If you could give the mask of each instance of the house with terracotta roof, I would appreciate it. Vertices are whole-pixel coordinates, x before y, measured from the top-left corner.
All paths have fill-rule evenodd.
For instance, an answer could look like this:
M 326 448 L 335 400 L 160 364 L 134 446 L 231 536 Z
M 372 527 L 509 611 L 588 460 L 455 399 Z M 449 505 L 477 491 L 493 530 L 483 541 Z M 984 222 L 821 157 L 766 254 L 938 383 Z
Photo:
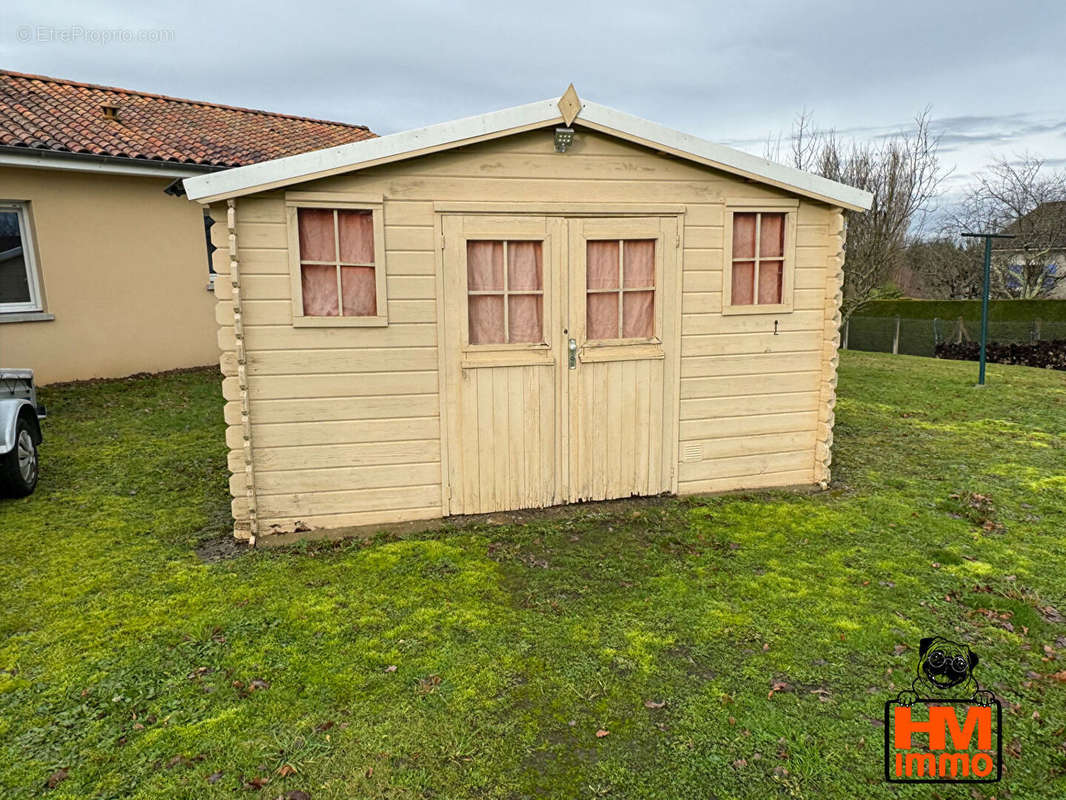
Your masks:
M 364 126 L 325 121 L 0 70 L 0 365 L 33 368 L 42 383 L 113 376 L 215 363 L 218 351 L 209 249 L 211 218 L 181 196 L 182 179 L 371 138 L 375 135 Z

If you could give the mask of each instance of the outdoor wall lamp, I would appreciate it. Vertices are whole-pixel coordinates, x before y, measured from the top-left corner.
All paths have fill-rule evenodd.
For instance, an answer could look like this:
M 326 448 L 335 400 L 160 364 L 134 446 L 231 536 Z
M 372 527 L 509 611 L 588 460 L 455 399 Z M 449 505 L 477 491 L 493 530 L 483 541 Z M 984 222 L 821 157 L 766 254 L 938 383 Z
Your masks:
M 560 127 L 555 129 L 554 136 L 555 151 L 562 153 L 566 151 L 568 147 L 572 144 L 574 136 L 574 129 L 567 127 Z

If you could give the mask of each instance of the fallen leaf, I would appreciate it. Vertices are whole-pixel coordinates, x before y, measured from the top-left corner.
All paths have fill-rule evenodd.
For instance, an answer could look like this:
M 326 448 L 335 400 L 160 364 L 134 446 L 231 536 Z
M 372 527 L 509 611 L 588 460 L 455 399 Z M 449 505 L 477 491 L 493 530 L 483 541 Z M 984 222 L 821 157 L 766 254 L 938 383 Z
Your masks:
M 737 768 L 741 768 L 747 766 L 747 761 L 744 759 L 738 759 L 733 762 L 733 766 Z
M 386 667 L 384 671 L 387 673 L 391 673 L 396 672 L 398 666 L 394 665 L 390 665 Z
M 284 800 L 310 800 L 310 796 L 307 792 L 300 790 L 290 790 L 283 796 Z
M 316 732 L 324 732 L 329 730 L 336 724 L 332 721 L 327 721 L 320 724 L 315 728 Z
M 55 788 L 58 784 L 67 779 L 68 775 L 68 771 L 67 768 L 61 768 L 48 777 L 47 784 L 50 789 Z
M 894 648 L 894 655 L 900 655 L 910 648 L 905 644 L 897 644 Z
M 223 776 L 223 771 L 218 771 L 213 773 L 212 773 L 206 777 L 207 782 L 211 784 L 217 783 Z
M 249 690 L 253 691 L 257 689 L 266 689 L 270 688 L 270 682 L 260 679 L 253 679 L 249 684 Z
M 666 705 L 666 701 L 662 701 L 644 700 L 644 706 L 649 709 L 658 709 L 662 708 Z
M 266 777 L 256 777 L 249 780 L 245 781 L 245 785 L 250 788 L 260 789 L 271 781 Z
M 1049 677 L 1054 680 L 1061 682 L 1066 683 L 1066 670 L 1064 670 L 1059 672 L 1051 674 Z
M 292 774 L 295 774 L 297 770 L 289 764 L 285 763 L 276 772 L 282 777 L 286 777 Z
M 603 738 L 609 735 L 609 731 L 602 729 L 598 729 L 595 734 L 597 738 Z

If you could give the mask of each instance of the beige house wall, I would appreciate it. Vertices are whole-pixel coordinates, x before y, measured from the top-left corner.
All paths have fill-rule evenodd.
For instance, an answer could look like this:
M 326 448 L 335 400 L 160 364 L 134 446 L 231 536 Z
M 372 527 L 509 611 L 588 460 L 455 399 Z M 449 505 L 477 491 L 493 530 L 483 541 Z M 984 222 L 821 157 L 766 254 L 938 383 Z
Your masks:
M 220 280 L 218 313 L 232 472 L 233 511 L 239 533 L 247 531 L 254 506 L 262 533 L 291 530 L 297 520 L 311 527 L 334 528 L 441 516 L 445 507 L 437 315 L 441 237 L 436 204 L 520 203 L 533 204 L 631 204 L 633 213 L 655 213 L 655 204 L 683 205 L 681 357 L 678 389 L 680 442 L 675 484 L 680 494 L 813 483 L 827 481 L 835 397 L 837 325 L 843 224 L 840 209 L 798 198 L 793 311 L 773 314 L 722 314 L 726 203 L 791 199 L 787 193 L 647 150 L 608 136 L 581 131 L 565 156 L 554 152 L 552 131 L 544 130 L 290 187 L 300 192 L 341 192 L 384 197 L 389 325 L 382 328 L 293 328 L 284 190 L 237 199 L 235 231 L 239 261 L 245 380 L 240 379 L 231 285 Z M 215 269 L 229 275 L 229 258 L 220 251 Z M 247 387 L 248 419 L 242 418 L 242 388 Z M 215 225 L 220 247 L 226 244 L 224 225 Z
M 0 200 L 29 201 L 45 311 L 55 317 L 50 321 L 5 322 L 0 314 L 0 366 L 34 369 L 40 383 L 118 376 L 210 364 L 218 359 L 213 297 L 204 287 L 209 283 L 201 208 L 181 198 L 163 194 L 171 178 L 92 174 L 62 170 L 0 167 Z

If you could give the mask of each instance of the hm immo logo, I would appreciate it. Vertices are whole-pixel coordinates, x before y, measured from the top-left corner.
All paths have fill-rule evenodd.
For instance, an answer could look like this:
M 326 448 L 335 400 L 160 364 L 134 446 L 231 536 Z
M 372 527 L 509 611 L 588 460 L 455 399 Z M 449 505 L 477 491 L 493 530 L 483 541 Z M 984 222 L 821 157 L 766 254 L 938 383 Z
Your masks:
M 885 779 L 890 782 L 919 782 L 942 783 L 999 781 L 1002 773 L 1002 713 L 1000 703 L 991 692 L 981 689 L 973 675 L 979 659 L 967 646 L 939 637 L 921 639 L 916 674 L 910 690 L 901 691 L 895 699 L 885 703 L 884 737 Z

